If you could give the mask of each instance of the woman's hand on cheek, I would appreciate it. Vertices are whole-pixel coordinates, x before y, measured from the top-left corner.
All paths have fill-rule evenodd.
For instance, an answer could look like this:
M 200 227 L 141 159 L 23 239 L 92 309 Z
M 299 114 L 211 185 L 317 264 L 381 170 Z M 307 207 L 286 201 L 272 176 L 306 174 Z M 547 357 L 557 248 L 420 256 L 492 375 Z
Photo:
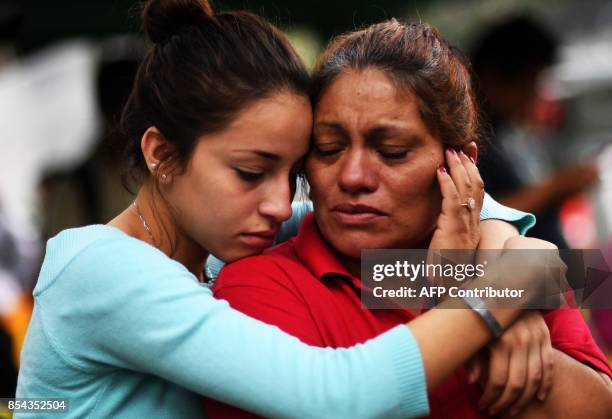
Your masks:
M 487 409 L 489 414 L 493 415 L 504 411 L 512 415 L 517 413 L 536 396 L 543 401 L 552 385 L 553 365 L 553 349 L 551 344 L 549 331 L 539 311 L 529 311 L 517 320 L 501 337 L 489 345 L 489 352 L 488 361 L 486 356 L 481 355 L 474 359 L 468 368 L 470 381 L 475 383 L 479 378 L 483 389 L 483 394 L 478 405 L 482 409 Z M 487 371 L 485 377 L 483 371 Z
M 480 211 L 482 207 L 484 198 L 484 184 L 477 168 L 473 161 L 462 152 L 458 152 L 450 148 L 444 151 L 450 174 L 443 165 L 438 167 L 437 176 L 441 188 L 442 200 L 441 213 L 433 236 L 430 245 L 430 249 L 476 249 L 480 236 L 479 228 L 480 218 Z

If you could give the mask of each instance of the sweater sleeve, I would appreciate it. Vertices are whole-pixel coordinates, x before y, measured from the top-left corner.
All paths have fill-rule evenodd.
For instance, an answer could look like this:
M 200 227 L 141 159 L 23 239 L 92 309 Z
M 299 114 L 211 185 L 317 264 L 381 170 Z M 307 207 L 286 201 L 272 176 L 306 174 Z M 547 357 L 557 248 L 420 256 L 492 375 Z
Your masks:
M 225 301 L 216 300 L 208 289 L 201 287 L 184 267 L 146 245 L 139 246 L 124 240 L 102 240 L 82 251 L 37 298 L 45 311 L 45 330 L 60 355 L 76 368 L 94 370 L 102 365 L 131 369 L 161 377 L 198 393 L 268 417 L 412 417 L 426 415 L 429 411 L 423 363 L 417 343 L 407 326 L 399 326 L 368 342 L 346 349 L 317 348 L 308 346 L 292 336 L 232 309 Z
M 480 220 L 493 219 L 497 219 L 509 222 L 518 228 L 520 234 L 523 235 L 536 224 L 536 219 L 533 214 L 520 211 L 503 205 L 494 200 L 489 194 L 485 193 L 483 205 L 480 215 Z

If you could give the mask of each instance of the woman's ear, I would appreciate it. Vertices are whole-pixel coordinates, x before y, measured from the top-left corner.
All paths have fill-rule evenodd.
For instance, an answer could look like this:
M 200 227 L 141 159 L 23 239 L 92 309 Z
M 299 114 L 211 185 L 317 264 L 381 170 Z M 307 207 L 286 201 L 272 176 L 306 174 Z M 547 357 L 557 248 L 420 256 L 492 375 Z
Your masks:
M 469 157 L 470 157 L 475 161 L 473 162 L 477 162 L 478 158 L 478 147 L 476 143 L 472 141 L 463 147 L 462 151 Z
M 172 178 L 172 165 L 168 164 L 172 159 L 172 153 L 171 146 L 160 131 L 156 127 L 152 126 L 146 130 L 141 139 L 141 150 L 151 176 L 159 178 L 160 182 L 165 183 L 170 183 Z

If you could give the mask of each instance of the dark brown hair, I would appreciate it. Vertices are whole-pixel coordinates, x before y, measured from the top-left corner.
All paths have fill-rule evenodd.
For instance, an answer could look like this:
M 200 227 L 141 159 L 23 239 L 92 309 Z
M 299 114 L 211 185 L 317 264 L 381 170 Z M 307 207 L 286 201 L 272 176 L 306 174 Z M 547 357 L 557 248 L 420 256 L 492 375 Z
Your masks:
M 436 29 L 426 24 L 399 21 L 395 19 L 392 19 L 340 36 L 333 40 L 317 62 L 313 75 L 313 98 L 315 102 L 333 81 L 347 71 L 374 68 L 384 72 L 401 89 L 409 89 L 417 96 L 420 114 L 431 133 L 437 135 L 444 144 L 458 148 L 472 141 L 479 142 L 482 137 L 482 120 L 472 85 L 471 71 L 469 65 L 458 50 L 447 43 Z
M 149 127 L 155 126 L 173 147 L 173 159 L 183 166 L 193 150 L 198 138 L 202 135 L 219 131 L 227 127 L 241 110 L 254 102 L 276 92 L 286 90 L 308 96 L 310 92 L 310 78 L 307 70 L 284 34 L 263 18 L 244 11 L 225 12 L 215 14 L 207 0 L 152 0 L 145 5 L 143 16 L 145 33 L 152 44 L 138 70 L 133 89 L 124 109 L 121 120 L 121 130 L 127 141 L 124 146 L 125 154 L 124 185 L 128 178 L 139 181 L 147 172 L 140 146 L 140 138 Z

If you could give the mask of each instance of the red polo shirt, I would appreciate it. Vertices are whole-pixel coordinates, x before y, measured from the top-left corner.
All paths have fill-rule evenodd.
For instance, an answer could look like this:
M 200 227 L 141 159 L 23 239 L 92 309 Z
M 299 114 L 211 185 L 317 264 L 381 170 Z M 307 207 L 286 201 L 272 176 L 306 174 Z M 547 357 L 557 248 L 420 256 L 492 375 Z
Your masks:
M 362 307 L 360 295 L 361 283 L 359 278 L 351 275 L 338 259 L 319 233 L 314 217 L 311 213 L 303 220 L 298 235 L 289 241 L 266 251 L 264 255 L 246 258 L 225 267 L 212 289 L 216 297 L 227 300 L 231 306 L 248 315 L 274 325 L 308 344 L 323 347 L 349 347 L 366 341 L 398 325 L 409 321 L 415 317 L 407 310 L 370 310 Z M 553 346 L 580 361 L 588 363 L 610 375 L 609 363 L 595 343 L 578 310 L 557 310 L 546 314 L 545 319 L 550 329 Z M 477 386 L 468 382 L 466 369 L 461 368 L 429 395 L 432 417 L 488 418 L 477 407 L 481 393 Z M 248 417 L 257 417 L 251 414 L 207 398 L 204 403 L 209 418 Z

